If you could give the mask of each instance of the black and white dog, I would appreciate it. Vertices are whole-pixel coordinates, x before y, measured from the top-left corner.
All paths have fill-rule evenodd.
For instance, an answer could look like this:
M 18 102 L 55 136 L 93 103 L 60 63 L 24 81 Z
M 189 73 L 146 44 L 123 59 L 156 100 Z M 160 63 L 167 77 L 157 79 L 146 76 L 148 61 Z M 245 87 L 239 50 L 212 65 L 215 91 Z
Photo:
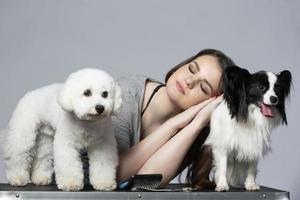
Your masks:
M 213 161 L 213 175 L 216 186 L 215 191 L 229 191 L 229 186 L 244 186 L 248 190 L 259 190 L 259 186 L 256 182 L 257 166 L 259 159 L 270 151 L 270 138 L 271 130 L 281 123 L 287 125 L 287 120 L 285 110 L 285 98 L 289 95 L 292 77 L 290 72 L 286 70 L 276 74 L 270 72 L 262 71 L 252 74 L 245 69 L 240 68 L 236 66 L 226 68 L 223 78 L 224 90 L 224 99 L 212 114 L 210 127 L 211 131 L 204 145 L 210 145 L 212 149 Z

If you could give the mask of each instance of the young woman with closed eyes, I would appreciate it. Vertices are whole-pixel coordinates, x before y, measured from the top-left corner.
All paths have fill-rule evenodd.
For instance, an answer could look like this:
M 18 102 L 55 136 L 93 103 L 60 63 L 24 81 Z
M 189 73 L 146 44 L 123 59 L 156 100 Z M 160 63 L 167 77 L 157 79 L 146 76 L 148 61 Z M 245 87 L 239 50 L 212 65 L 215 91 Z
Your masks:
M 142 174 L 159 173 L 163 175 L 162 186 L 168 183 L 179 173 L 186 167 L 189 166 L 188 178 L 193 184 L 197 184 L 201 175 L 197 171 L 198 165 L 204 163 L 199 161 L 199 151 L 203 143 L 207 136 L 207 127 L 212 112 L 222 99 L 221 95 L 222 91 L 221 75 L 225 67 L 235 64 L 232 60 L 220 51 L 212 49 L 205 49 L 171 69 L 165 76 L 165 85 L 143 76 L 134 76 L 124 77 L 117 80 L 122 89 L 123 103 L 120 114 L 113 119 L 113 125 L 118 144 L 119 156 L 119 165 L 117 171 L 117 177 L 118 181 L 124 180 L 135 174 Z

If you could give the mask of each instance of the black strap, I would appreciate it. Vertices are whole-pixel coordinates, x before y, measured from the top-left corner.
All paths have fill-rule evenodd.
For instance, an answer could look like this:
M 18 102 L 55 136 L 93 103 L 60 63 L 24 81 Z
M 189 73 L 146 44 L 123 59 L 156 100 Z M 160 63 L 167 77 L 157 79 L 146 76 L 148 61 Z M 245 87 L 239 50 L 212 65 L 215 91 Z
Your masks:
M 141 114 L 141 118 L 142 117 L 144 113 L 148 106 L 149 106 L 150 102 L 155 94 L 161 87 L 165 86 L 165 84 L 160 84 L 162 85 L 158 85 L 153 91 L 144 109 Z

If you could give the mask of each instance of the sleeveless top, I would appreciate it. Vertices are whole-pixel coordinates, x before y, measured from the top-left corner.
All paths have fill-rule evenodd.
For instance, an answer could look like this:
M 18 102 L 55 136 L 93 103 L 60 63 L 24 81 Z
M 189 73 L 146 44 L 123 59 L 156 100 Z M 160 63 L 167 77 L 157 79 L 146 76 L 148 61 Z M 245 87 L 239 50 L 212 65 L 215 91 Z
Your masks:
M 112 116 L 113 130 L 114 130 L 118 146 L 118 152 L 123 151 L 128 149 L 140 141 L 141 133 L 140 135 L 141 127 L 141 118 L 143 98 L 144 98 L 145 86 L 147 80 L 152 80 L 142 75 L 130 75 L 115 79 L 121 88 L 122 92 L 122 103 L 120 111 L 117 116 Z

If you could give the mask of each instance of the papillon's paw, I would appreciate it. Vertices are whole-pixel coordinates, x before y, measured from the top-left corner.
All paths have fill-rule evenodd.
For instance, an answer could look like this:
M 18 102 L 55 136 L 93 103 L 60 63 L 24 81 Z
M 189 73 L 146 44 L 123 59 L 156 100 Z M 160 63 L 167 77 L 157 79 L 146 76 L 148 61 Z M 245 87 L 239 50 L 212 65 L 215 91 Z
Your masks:
M 256 191 L 260 189 L 260 186 L 259 185 L 254 182 L 256 181 L 247 181 L 246 180 L 245 185 L 246 190 L 251 191 Z
M 215 189 L 215 191 L 220 192 L 224 191 L 228 191 L 229 189 L 229 188 L 228 184 L 226 180 L 222 180 L 220 181 L 219 181 Z

